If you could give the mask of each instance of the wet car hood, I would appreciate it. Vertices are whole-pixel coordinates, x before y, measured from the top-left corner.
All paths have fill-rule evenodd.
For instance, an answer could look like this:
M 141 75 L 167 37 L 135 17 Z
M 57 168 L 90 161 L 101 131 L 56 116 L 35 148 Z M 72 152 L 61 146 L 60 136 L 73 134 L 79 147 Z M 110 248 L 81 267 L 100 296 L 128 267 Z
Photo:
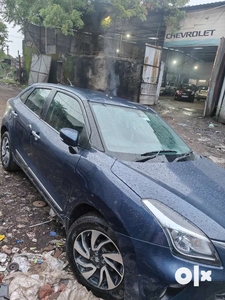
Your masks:
M 112 167 L 112 172 L 119 178 L 143 199 L 150 198 L 159 200 L 187 218 L 202 230 L 212 239 L 225 241 L 225 171 L 207 159 L 201 157 L 193 161 L 165 163 L 155 163 L 152 161 L 138 163 L 136 162 L 121 162 L 117 160 Z

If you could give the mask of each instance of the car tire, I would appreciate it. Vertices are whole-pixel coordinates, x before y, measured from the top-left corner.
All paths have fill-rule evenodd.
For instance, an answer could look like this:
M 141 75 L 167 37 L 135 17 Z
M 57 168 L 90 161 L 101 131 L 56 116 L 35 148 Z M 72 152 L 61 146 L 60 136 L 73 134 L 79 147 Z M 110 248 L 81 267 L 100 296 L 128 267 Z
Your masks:
M 124 274 L 124 268 L 123 259 L 117 244 L 115 236 L 113 232 L 105 220 L 96 214 L 91 213 L 83 216 L 76 220 L 69 229 L 67 237 L 67 256 L 72 269 L 74 272 L 79 282 L 87 287 L 87 289 L 92 291 L 96 296 L 105 299 L 124 299 L 124 286 L 123 282 Z
M 12 152 L 10 138 L 8 131 L 5 131 L 1 137 L 1 160 L 3 168 L 7 171 L 15 171 L 19 169 L 18 165 L 14 162 Z

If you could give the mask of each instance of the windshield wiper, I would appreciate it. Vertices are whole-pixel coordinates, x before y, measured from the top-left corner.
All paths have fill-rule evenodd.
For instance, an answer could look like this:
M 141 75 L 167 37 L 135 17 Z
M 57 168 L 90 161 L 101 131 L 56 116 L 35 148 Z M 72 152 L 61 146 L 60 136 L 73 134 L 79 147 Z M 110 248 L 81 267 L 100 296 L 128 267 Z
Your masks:
M 178 157 L 173 160 L 173 162 L 177 162 L 183 159 L 184 159 L 189 156 L 194 152 L 192 150 L 186 153 L 181 156 Z
M 170 154 L 177 154 L 177 151 L 169 150 L 160 150 L 156 151 L 153 151 L 144 153 L 139 156 L 146 156 L 143 158 L 135 160 L 135 162 L 144 162 L 157 157 L 158 155 L 165 154 L 163 155 Z

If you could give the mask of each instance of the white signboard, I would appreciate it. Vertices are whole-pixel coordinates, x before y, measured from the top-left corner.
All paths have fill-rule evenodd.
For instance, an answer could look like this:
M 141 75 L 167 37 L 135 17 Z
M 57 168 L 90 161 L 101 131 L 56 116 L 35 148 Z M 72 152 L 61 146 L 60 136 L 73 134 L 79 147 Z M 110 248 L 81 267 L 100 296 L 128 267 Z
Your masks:
M 185 18 L 181 22 L 179 31 L 175 33 L 171 32 L 170 28 L 167 28 L 164 44 L 165 47 L 192 47 L 211 46 L 215 46 L 219 45 L 221 37 L 225 36 L 225 5 L 222 5 L 219 7 L 189 12 L 187 12 Z

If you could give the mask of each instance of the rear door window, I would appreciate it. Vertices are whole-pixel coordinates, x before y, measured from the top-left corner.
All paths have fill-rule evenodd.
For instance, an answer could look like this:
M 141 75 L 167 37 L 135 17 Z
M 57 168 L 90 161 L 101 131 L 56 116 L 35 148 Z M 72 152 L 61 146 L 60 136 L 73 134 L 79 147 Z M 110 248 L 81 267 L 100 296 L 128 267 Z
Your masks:
M 41 112 L 46 100 L 51 92 L 51 89 L 39 88 L 37 88 L 29 95 L 25 102 L 25 105 L 35 113 L 39 116 L 41 115 Z
M 30 93 L 31 93 L 32 89 L 31 87 L 30 89 L 26 90 L 20 97 L 20 98 L 23 103 L 25 103 L 26 100 Z

